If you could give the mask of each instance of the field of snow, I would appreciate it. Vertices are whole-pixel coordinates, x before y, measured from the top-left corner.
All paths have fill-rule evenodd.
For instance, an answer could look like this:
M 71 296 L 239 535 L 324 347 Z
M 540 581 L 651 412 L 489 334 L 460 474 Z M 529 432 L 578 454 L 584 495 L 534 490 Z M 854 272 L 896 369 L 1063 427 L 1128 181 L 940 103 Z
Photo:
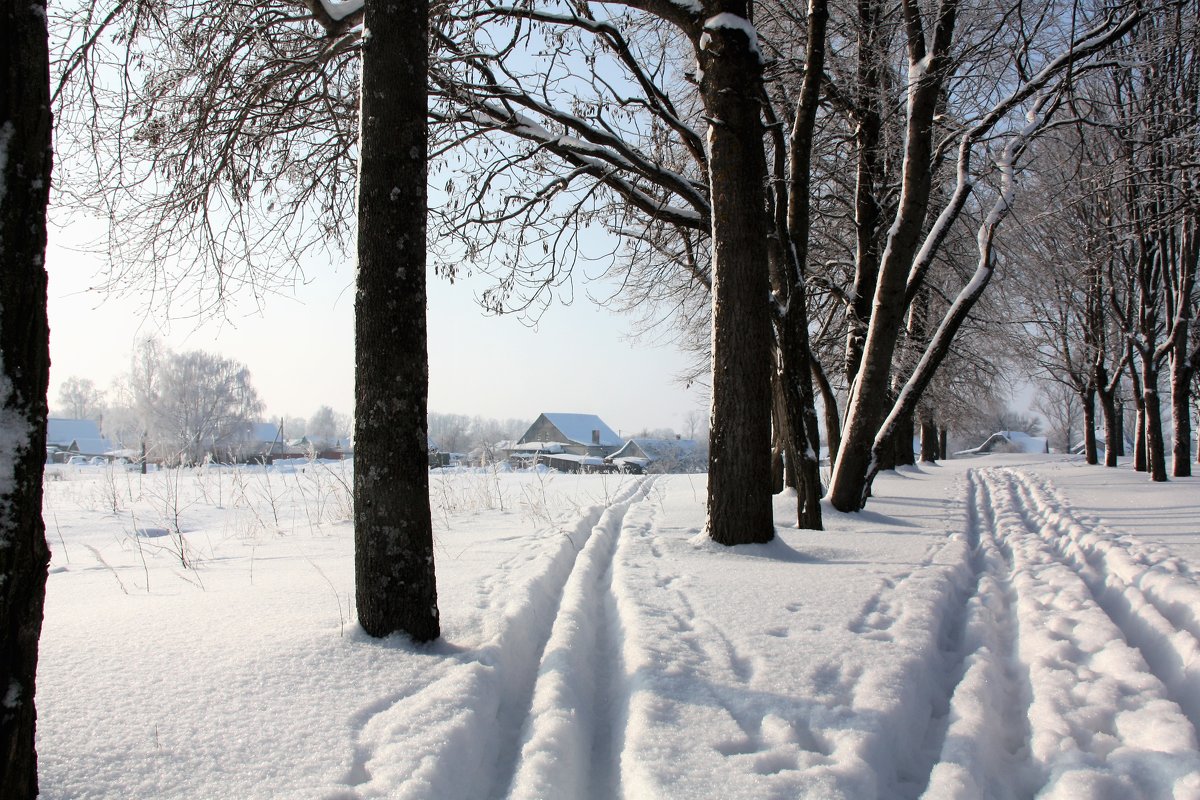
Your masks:
M 882 474 L 867 511 L 843 516 L 826 507 L 827 532 L 796 531 L 793 499 L 776 498 L 779 537 L 770 544 L 725 549 L 703 538 L 705 476 L 589 476 L 524 473 L 435 474 L 431 488 L 443 640 L 428 646 L 366 637 L 354 624 L 349 472 L 341 463 L 137 474 L 103 468 L 50 468 L 44 514 L 53 551 L 38 683 L 40 780 L 45 798 L 756 798 L 1200 798 L 1200 478 L 1153 485 L 1142 475 L 1045 457 L 988 456 Z

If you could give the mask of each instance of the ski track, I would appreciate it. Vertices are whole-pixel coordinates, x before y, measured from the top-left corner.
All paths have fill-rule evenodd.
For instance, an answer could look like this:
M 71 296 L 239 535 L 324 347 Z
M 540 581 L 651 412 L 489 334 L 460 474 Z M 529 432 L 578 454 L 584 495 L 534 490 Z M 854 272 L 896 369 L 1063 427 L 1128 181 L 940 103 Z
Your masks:
M 1200 798 L 1200 579 L 1164 547 L 1115 534 L 1076 516 L 1047 480 L 1009 467 L 969 470 L 962 503 L 947 501 L 947 540 L 932 544 L 915 567 L 886 575 L 848 628 L 863 637 L 901 644 L 908 660 L 898 671 L 916 682 L 895 707 L 879 710 L 879 727 L 851 748 L 875 766 L 877 796 L 949 800 L 1106 797 Z M 630 703 L 644 679 L 627 660 L 622 608 L 619 548 L 636 545 L 654 558 L 634 568 L 652 570 L 670 627 L 693 661 L 729 673 L 733 692 L 755 679 L 755 657 L 692 608 L 675 572 L 655 568 L 662 555 L 652 536 L 657 505 L 649 501 L 655 479 L 648 476 L 623 488 L 609 503 L 585 508 L 556 550 L 515 555 L 477 589 L 479 609 L 485 609 L 510 568 L 549 557 L 525 591 L 512 592 L 485 647 L 459 658 L 439 661 L 427 683 L 377 698 L 350 720 L 354 756 L 342 790 L 327 797 L 591 798 L 619 798 L 641 784 L 623 785 L 621 759 L 631 712 Z M 794 757 L 775 746 L 785 740 L 813 767 L 844 758 L 817 719 L 762 719 L 740 712 L 736 697 L 713 696 L 738 729 L 716 748 L 725 757 L 752 757 L 759 775 L 799 768 Z M 438 688 L 464 687 L 477 698 L 455 717 L 432 724 L 429 733 L 468 752 L 474 736 L 473 764 L 413 763 L 387 745 L 407 719 L 428 719 L 447 698 Z M 813 678 L 834 705 L 862 709 L 863 677 L 832 662 Z M 911 736 L 924 720 L 924 731 L 908 746 L 893 742 Z
M 610 505 L 595 525 L 564 586 L 561 602 L 537 669 L 537 678 L 525 716 L 520 757 L 511 771 L 502 771 L 495 786 L 509 787 L 508 798 L 578 797 L 619 797 L 619 756 L 624 727 L 624 708 L 618 699 L 624 696 L 620 644 L 620 624 L 613 592 L 613 559 L 629 512 L 644 502 L 657 478 L 649 477 L 637 483 L 632 495 Z
M 1196 587 L 1188 573 L 1162 558 L 1166 551 L 1088 529 L 1071 515 L 1065 502 L 1041 479 L 1010 469 L 983 469 L 969 472 L 967 529 L 973 580 L 966 601 L 957 665 L 946 676 L 953 689 L 946 732 L 924 796 L 929 798 L 1126 797 L 1164 798 L 1200 796 L 1200 759 L 1197 755 L 1193 706 L 1199 691 L 1196 639 L 1190 627 Z
M 558 541 L 547 548 L 545 541 L 556 532 L 542 530 L 528 537 L 539 544 L 500 563 L 493 576 L 478 585 L 474 605 L 488 622 L 486 639 L 481 647 L 459 654 L 435 644 L 429 653 L 432 657 L 422 684 L 374 699 L 348 720 L 352 762 L 339 787 L 323 795 L 329 800 L 384 796 L 390 798 L 501 798 L 507 795 L 518 767 L 523 731 L 530 727 L 537 689 L 558 648 L 553 637 L 575 601 L 582 575 L 611 560 L 612 547 L 626 510 L 647 494 L 654 478 L 641 478 L 623 486 L 608 503 L 588 506 L 557 527 Z M 419 754 L 449 747 L 467 757 L 456 759 L 418 758 Z M 438 743 L 438 747 L 412 748 L 404 745 L 415 737 Z M 492 608 L 497 596 L 507 598 L 499 612 Z M 459 709 L 447 718 L 441 708 Z M 516 579 L 524 583 L 518 587 L 507 586 Z

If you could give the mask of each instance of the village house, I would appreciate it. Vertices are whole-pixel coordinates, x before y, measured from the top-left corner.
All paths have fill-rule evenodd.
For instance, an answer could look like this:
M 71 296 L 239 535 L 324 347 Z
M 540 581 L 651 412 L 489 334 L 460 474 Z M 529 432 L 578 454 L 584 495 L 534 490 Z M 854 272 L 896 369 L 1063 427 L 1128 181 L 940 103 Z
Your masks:
M 606 469 L 605 458 L 620 448 L 623 443 L 619 436 L 596 415 L 589 414 L 545 412 L 541 414 L 519 440 L 511 446 L 510 459 L 516 466 L 531 466 L 539 463 L 564 471 L 602 471 Z
M 98 457 L 108 457 L 115 447 L 111 440 L 102 436 L 97 422 L 89 419 L 48 418 L 46 443 L 47 461 L 66 462 L 71 456 Z

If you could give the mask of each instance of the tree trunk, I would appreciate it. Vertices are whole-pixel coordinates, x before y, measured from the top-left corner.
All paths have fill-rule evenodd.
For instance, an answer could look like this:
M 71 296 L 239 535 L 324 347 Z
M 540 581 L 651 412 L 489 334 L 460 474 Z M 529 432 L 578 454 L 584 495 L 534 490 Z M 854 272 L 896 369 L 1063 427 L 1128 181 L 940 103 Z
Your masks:
M 1089 385 L 1085 390 L 1079 393 L 1080 400 L 1083 408 L 1084 416 L 1084 440 L 1085 460 L 1088 465 L 1098 465 L 1098 457 L 1097 442 L 1095 432 L 1095 388 Z M 1068 450 L 1070 450 L 1070 444 L 1068 440 Z
M 814 378 L 822 400 L 823 419 L 826 435 L 826 447 L 831 459 L 840 445 L 840 419 L 836 394 L 816 358 L 811 358 L 811 364 Z
M 1134 470 L 1140 472 L 1148 472 L 1146 433 L 1145 404 L 1142 389 L 1141 377 L 1132 358 L 1129 358 L 1129 368 L 1132 386 L 1132 397 L 1135 408 L 1135 429 L 1133 463 Z
M 1193 372 L 1189 367 L 1189 354 L 1187 350 L 1187 326 L 1180 324 L 1176 326 L 1175 342 L 1171 357 L 1171 402 L 1173 421 L 1173 432 L 1172 473 L 1174 477 L 1190 477 L 1192 473 L 1191 468 L 1191 427 L 1190 386 Z
M 47 318 L 46 217 L 52 162 L 46 4 L 43 0 L 5 3 L 0 14 L 0 54 L 4 73 L 0 87 L 0 237 L 0 395 L 0 493 L 0 694 L 0 799 L 26 800 L 39 794 L 35 746 L 35 684 L 49 557 L 42 514 L 49 361 L 49 335 Z
M 782 395 L 781 377 L 777 372 L 772 384 L 773 395 L 772 410 L 772 453 L 771 464 L 772 494 L 782 493 L 789 482 L 789 472 L 793 471 L 789 463 L 791 457 L 788 453 L 790 433 L 786 429 L 787 422 Z
M 873 453 L 876 435 L 887 411 L 888 391 L 897 336 L 904 313 L 907 281 L 925 221 L 931 187 L 933 118 L 948 66 L 947 58 L 955 22 L 956 2 L 944 0 L 938 6 L 936 27 L 927 53 L 924 33 L 919 30 L 919 8 L 905 4 L 910 21 L 908 44 L 913 83 L 908 92 L 907 123 L 900 197 L 895 219 L 889 232 L 873 294 L 872 312 L 860 366 L 847 403 L 847 419 L 828 494 L 832 505 L 840 511 L 859 510 L 865 505 L 874 471 L 882 466 Z
M 921 461 L 925 463 L 935 463 L 938 459 L 943 457 L 940 452 L 937 427 L 932 417 L 928 414 L 920 413 L 921 449 Z
M 905 414 L 898 423 L 893 438 L 893 445 L 895 462 L 896 466 L 912 466 L 916 464 L 913 443 L 915 436 L 915 422 L 912 414 Z
M 426 311 L 426 185 L 427 165 L 426 98 L 428 0 L 405 4 L 366 0 L 365 25 L 372 35 L 363 41 L 357 297 L 356 302 L 356 396 L 354 489 L 356 592 L 359 621 L 368 634 L 379 637 L 403 631 L 419 642 L 440 636 L 428 487 L 427 403 L 428 383 Z
M 1098 392 L 1105 428 L 1105 467 L 1116 467 L 1118 455 L 1122 455 L 1120 445 L 1123 435 L 1121 428 L 1121 423 L 1115 401 L 1115 393 L 1101 388 Z
M 771 342 L 764 186 L 767 174 L 762 138 L 761 105 L 762 65 L 756 44 L 742 27 L 730 26 L 706 27 L 699 55 L 703 76 L 700 89 L 709 125 L 708 133 L 712 206 L 712 403 L 709 465 L 707 534 L 716 542 L 727 545 L 770 541 L 775 536 L 771 495 L 770 433 L 771 405 Z M 703 8 L 707 20 L 725 13 L 744 20 L 749 18 L 747 0 L 707 0 Z
M 1158 373 L 1152 366 L 1147 366 L 1149 358 L 1143 365 L 1143 394 L 1145 450 L 1147 465 L 1152 481 L 1163 482 L 1167 480 L 1164 440 L 1162 431 L 1161 402 L 1157 389 Z

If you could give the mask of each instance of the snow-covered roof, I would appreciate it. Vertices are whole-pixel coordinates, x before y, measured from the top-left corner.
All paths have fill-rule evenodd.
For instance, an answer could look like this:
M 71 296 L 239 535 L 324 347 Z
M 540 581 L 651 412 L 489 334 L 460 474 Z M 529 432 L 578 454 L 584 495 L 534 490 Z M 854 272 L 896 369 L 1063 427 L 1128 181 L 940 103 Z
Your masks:
M 1003 445 L 1023 453 L 1038 454 L 1048 453 L 1048 440 L 1044 437 L 1036 437 L 1020 431 L 998 431 L 992 435 L 980 445 L 974 448 L 957 452 L 956 455 L 966 455 L 988 453 L 997 447 Z
M 534 453 L 538 452 L 554 454 L 562 453 L 564 448 L 564 444 L 557 442 L 550 442 L 535 441 L 521 443 L 514 445 L 509 448 L 515 453 Z
M 95 420 L 87 419 L 49 418 L 47 422 L 47 443 L 66 448 L 74 441 L 103 439 L 98 425 Z M 112 449 L 111 443 L 108 449 Z
M 611 458 L 615 459 L 619 457 L 632 457 L 639 458 L 638 453 L 644 454 L 647 459 L 652 461 L 664 458 L 681 458 L 695 454 L 698 449 L 698 444 L 695 440 L 685 439 L 634 438 L 625 443 L 619 450 L 612 454 Z
M 620 437 L 596 415 L 590 414 L 548 412 L 541 414 L 564 435 L 568 442 L 586 445 L 598 444 L 604 446 L 620 447 L 623 443 Z M 599 431 L 599 443 L 593 440 L 593 431 Z
M 274 442 L 279 440 L 280 434 L 279 427 L 275 423 L 267 422 L 257 422 L 249 424 L 247 434 L 248 438 L 252 441 L 259 442 Z

